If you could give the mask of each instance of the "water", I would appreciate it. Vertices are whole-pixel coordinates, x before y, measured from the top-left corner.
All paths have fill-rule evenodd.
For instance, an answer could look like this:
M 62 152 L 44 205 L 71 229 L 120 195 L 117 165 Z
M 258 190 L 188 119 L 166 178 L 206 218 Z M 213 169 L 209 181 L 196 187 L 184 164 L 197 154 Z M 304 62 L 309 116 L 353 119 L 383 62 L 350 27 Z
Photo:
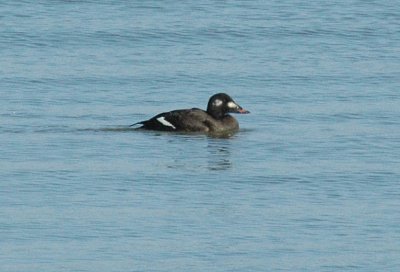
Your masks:
M 95 1 L 3 1 L 0 5 L 0 115 L 0 271 L 400 271 L 400 94 L 400 9 L 395 1 L 338 1 L 209 1 L 192 2 L 166 1 L 109 1 L 102 3 Z M 163 111 L 189 107 L 205 108 L 209 97 L 224 90 L 252 114 L 238 117 L 242 131 L 229 138 L 133 131 L 125 127 Z

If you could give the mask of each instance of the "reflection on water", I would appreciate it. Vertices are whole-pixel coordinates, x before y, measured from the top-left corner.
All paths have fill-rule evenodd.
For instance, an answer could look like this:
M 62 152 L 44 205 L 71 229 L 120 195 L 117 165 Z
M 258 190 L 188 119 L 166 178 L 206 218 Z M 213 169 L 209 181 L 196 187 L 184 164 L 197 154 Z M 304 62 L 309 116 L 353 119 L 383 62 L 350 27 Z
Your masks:
M 168 154 L 158 154 L 157 163 L 169 169 L 184 169 L 192 171 L 193 170 L 206 169 L 214 171 L 215 170 L 226 170 L 232 168 L 231 151 L 231 140 L 235 138 L 235 134 L 206 135 L 202 133 L 179 133 L 158 131 L 140 130 L 130 127 L 123 126 L 119 127 L 115 127 L 91 129 L 82 129 L 79 131 L 89 131 L 115 133 L 133 132 L 144 133 L 154 137 L 164 136 L 159 140 L 163 141 L 165 140 L 167 145 L 174 151 Z M 204 148 L 204 140 L 208 141 L 207 142 L 206 148 Z M 165 145 L 165 143 L 160 142 L 159 145 Z
M 232 167 L 230 144 L 230 143 L 229 139 L 218 139 L 210 138 L 208 141 L 207 149 L 208 153 L 208 169 L 211 170 L 226 170 Z
M 152 162 L 158 171 L 164 171 L 167 169 L 176 169 L 181 171 L 198 172 L 220 170 L 226 170 L 232 168 L 232 161 L 231 146 L 233 137 L 227 138 L 217 138 L 208 136 L 203 134 L 189 133 L 178 133 L 151 131 L 136 131 L 140 134 L 133 137 L 140 137 L 134 141 L 140 141 L 148 154 L 143 154 L 144 157 L 148 156 L 153 158 Z M 148 146 L 149 142 L 143 138 L 152 138 L 152 145 Z M 122 132 L 119 130 L 113 130 L 113 132 Z M 106 131 L 111 133 L 111 130 Z

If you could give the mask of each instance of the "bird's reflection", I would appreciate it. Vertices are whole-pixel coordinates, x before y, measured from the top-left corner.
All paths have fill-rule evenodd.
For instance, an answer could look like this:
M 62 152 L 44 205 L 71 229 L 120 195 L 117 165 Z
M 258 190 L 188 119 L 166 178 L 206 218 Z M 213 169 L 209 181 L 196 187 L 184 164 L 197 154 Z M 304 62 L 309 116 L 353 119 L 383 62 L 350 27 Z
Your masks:
M 208 169 L 214 171 L 218 171 L 230 169 L 232 166 L 231 156 L 230 143 L 229 139 L 218 139 L 210 138 L 208 142 L 207 148 L 208 154 Z

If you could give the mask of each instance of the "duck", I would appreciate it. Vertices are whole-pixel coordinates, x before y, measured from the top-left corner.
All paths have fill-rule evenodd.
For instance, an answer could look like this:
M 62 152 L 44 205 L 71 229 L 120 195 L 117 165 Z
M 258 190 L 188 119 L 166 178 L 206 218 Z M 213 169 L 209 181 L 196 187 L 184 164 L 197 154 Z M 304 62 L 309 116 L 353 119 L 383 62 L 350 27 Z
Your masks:
M 215 134 L 233 133 L 239 131 L 239 123 L 230 113 L 246 114 L 250 113 L 249 111 L 244 109 L 238 104 L 226 93 L 218 93 L 211 96 L 208 102 L 207 111 L 197 108 L 172 110 L 172 111 L 160 113 L 149 119 L 135 123 L 132 126 L 142 125 L 136 129 L 138 129 L 173 132 L 195 132 Z

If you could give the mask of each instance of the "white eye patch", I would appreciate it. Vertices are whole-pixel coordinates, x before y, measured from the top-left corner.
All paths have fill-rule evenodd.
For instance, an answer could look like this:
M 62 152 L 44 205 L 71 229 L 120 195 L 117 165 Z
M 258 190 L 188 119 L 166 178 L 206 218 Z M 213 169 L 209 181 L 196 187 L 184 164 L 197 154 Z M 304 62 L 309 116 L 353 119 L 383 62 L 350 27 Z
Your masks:
M 227 103 L 227 106 L 230 108 L 237 108 L 237 105 L 233 102 L 231 101 Z
M 217 99 L 213 101 L 213 105 L 216 106 L 221 106 L 223 103 L 223 101 L 219 99 Z

